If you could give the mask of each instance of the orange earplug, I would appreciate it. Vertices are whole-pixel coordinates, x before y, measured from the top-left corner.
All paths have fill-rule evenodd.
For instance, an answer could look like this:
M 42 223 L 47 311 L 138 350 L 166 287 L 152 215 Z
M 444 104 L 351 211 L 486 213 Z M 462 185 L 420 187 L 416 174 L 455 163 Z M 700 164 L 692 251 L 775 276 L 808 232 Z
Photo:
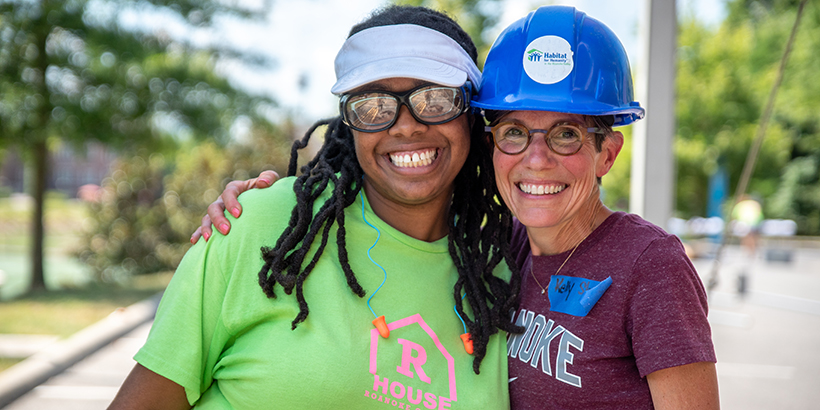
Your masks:
M 464 346 L 466 352 L 471 355 L 473 354 L 473 341 L 472 341 L 470 333 L 465 333 L 460 335 L 461 340 L 462 339 Z
M 385 320 L 385 316 L 382 315 L 372 321 L 373 324 L 379 332 L 380 335 L 384 338 L 388 338 L 390 332 L 387 325 Z

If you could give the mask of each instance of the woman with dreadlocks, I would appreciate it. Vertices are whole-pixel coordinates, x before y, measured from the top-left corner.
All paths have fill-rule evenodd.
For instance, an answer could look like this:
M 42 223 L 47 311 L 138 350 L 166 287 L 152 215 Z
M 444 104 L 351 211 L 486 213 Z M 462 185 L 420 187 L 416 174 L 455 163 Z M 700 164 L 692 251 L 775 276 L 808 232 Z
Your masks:
M 599 180 L 610 171 L 624 142 L 622 134 L 612 129 L 644 118 L 644 109 L 634 100 L 628 60 L 618 37 L 601 22 L 569 6 L 543 6 L 504 29 L 487 56 L 482 83 L 471 105 L 484 110 L 499 195 L 517 217 L 510 246 L 521 275 L 520 302 L 511 318 L 526 331 L 510 335 L 507 344 L 511 409 L 719 409 L 715 354 L 708 321 L 706 293 L 678 238 L 635 215 L 611 211 L 601 201 Z M 220 224 L 221 203 L 208 210 L 215 223 Z M 226 207 L 233 210 L 236 201 L 229 189 L 223 196 Z M 248 189 L 252 183 L 233 185 L 234 190 Z
M 506 345 L 498 330 L 513 330 L 507 316 L 514 304 L 516 284 L 504 281 L 509 274 L 504 260 L 511 231 L 511 217 L 506 208 L 491 200 L 494 185 L 488 147 L 475 139 L 483 137 L 483 121 L 476 121 L 468 111 L 472 85 L 480 81 L 475 48 L 468 35 L 449 17 L 425 8 L 390 6 L 354 27 L 335 60 L 337 80 L 331 91 L 340 96 L 340 117 L 318 122 L 294 148 L 288 174 L 295 175 L 296 154 L 317 127 L 326 126 L 325 141 L 317 156 L 301 169 L 301 176 L 284 179 L 273 187 L 243 194 L 244 217 L 233 221 L 238 233 L 197 244 L 186 254 L 164 296 L 146 345 L 134 356 L 138 362 L 110 407 L 114 409 L 139 408 L 350 408 L 463 409 L 508 407 Z

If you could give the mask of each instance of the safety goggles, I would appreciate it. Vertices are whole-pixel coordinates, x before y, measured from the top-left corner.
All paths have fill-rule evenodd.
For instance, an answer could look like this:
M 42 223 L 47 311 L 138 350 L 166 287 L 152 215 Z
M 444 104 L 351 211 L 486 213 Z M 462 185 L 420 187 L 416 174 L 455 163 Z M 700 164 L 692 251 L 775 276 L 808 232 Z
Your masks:
M 396 93 L 385 91 L 365 91 L 346 94 L 342 95 L 340 101 L 340 112 L 345 123 L 353 129 L 358 131 L 371 133 L 385 130 L 391 127 L 396 121 L 401 105 L 407 106 L 412 116 L 420 123 L 430 125 L 442 124 L 451 121 L 469 109 L 470 89 L 470 84 L 468 81 L 463 87 L 451 87 L 436 85 L 423 85 L 401 93 Z
M 509 155 L 515 155 L 525 151 L 530 144 L 534 133 L 544 133 L 547 144 L 552 151 L 559 155 L 568 156 L 577 153 L 583 145 L 587 133 L 605 134 L 601 128 L 587 127 L 579 124 L 566 122 L 554 124 L 549 130 L 539 129 L 530 130 L 523 125 L 512 122 L 502 122 L 494 126 L 486 126 L 484 131 L 492 133 L 495 146 L 502 152 Z

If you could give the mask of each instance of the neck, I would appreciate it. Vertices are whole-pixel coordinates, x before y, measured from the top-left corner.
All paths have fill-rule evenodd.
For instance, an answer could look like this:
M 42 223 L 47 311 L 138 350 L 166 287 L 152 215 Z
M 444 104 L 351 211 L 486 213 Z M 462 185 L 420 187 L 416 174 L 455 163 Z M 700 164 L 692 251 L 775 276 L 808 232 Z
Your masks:
M 577 246 L 597 228 L 613 212 L 604 206 L 600 199 L 596 198 L 591 206 L 586 206 L 569 220 L 556 226 L 542 228 L 536 227 L 526 227 L 533 255 L 554 255 L 569 251 Z
M 421 204 L 401 204 L 387 200 L 376 192 L 369 184 L 365 183 L 363 188 L 373 212 L 389 225 L 407 235 L 422 241 L 432 242 L 447 236 L 449 229 L 447 218 L 451 201 L 451 195 L 446 195 L 431 201 Z

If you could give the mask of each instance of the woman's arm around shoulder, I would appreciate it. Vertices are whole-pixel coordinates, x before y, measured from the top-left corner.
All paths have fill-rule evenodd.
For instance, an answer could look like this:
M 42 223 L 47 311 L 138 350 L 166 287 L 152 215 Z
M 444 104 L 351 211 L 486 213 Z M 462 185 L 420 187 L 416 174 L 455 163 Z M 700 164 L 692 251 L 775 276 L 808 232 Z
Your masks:
M 230 212 L 235 218 L 239 218 L 242 212 L 242 207 L 238 200 L 240 194 L 251 189 L 264 188 L 269 187 L 280 178 L 276 172 L 271 170 L 265 170 L 258 177 L 242 181 L 233 181 L 228 184 L 218 198 L 208 206 L 206 215 L 202 218 L 200 227 L 198 227 L 191 237 L 190 242 L 194 245 L 202 236 L 207 242 L 212 235 L 212 228 L 216 227 L 222 235 L 227 235 L 230 230 L 231 225 L 229 220 L 224 216 L 226 211 Z
M 646 376 L 655 409 L 660 410 L 715 410 L 720 408 L 719 401 L 718 384 L 715 363 L 709 362 L 698 362 L 685 365 L 672 367 L 656 371 Z
M 191 405 L 189 404 L 183 387 L 176 383 L 148 369 L 138 363 L 127 377 L 111 404 L 109 405 L 108 410 L 128 410 L 132 409 L 149 410 L 165 410 L 190 409 Z

